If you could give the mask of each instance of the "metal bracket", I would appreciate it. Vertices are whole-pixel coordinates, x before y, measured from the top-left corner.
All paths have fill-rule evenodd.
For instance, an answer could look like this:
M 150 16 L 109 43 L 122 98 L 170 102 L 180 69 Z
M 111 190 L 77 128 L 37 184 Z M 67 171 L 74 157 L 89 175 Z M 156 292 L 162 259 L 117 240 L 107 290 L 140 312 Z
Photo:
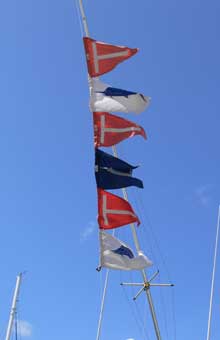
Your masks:
M 140 296 L 142 292 L 150 289 L 150 287 L 155 286 L 167 287 L 171 287 L 175 285 L 173 284 L 169 284 L 151 283 L 157 276 L 159 274 L 159 270 L 154 274 L 153 274 L 151 278 L 147 281 L 142 283 L 122 283 L 119 285 L 126 286 L 140 286 L 141 288 L 133 298 L 134 301 Z

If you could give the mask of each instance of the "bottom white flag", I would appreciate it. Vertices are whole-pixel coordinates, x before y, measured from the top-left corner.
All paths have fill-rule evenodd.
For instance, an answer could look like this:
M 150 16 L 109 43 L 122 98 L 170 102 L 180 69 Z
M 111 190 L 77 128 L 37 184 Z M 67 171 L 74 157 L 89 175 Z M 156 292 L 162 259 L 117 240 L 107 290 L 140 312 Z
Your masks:
M 144 255 L 142 251 L 138 251 L 138 256 L 134 256 L 132 250 L 124 243 L 117 239 L 111 235 L 103 231 L 100 231 L 100 266 L 109 268 L 113 269 L 124 270 L 141 270 L 152 265 L 152 262 Z

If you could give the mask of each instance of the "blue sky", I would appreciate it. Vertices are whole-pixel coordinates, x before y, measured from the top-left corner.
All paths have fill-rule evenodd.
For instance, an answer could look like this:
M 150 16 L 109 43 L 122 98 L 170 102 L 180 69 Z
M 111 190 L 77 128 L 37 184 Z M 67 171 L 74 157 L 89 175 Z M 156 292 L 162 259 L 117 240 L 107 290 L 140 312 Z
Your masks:
M 17 272 L 27 270 L 21 289 L 19 305 L 19 318 L 24 321 L 22 335 L 31 340 L 95 339 L 104 274 L 95 271 L 98 262 L 97 211 L 96 187 L 93 172 L 94 160 L 92 118 L 88 108 L 87 74 L 79 21 L 74 1 L 41 0 L 32 2 L 10 0 L 0 2 L 0 38 L 1 42 L 0 65 L 1 116 L 0 125 L 0 147 L 1 161 L 0 174 L 1 236 L 0 259 L 1 276 L 0 287 L 0 336 L 4 337 Z M 139 116 L 131 115 L 124 117 L 143 125 L 148 135 L 147 142 L 137 136 L 120 144 L 118 150 L 120 157 L 132 164 L 142 164 L 135 174 L 144 181 L 145 190 L 128 189 L 129 199 L 142 222 L 138 230 L 142 247 L 155 264 L 148 275 L 160 268 L 160 282 L 174 281 L 175 288 L 152 289 L 163 340 L 205 339 L 206 335 L 213 255 L 220 190 L 219 181 L 219 94 L 220 82 L 219 17 L 220 3 L 214 0 L 210 3 L 196 0 L 180 2 L 175 0 L 101 1 L 85 1 L 85 8 L 92 37 L 101 41 L 140 48 L 139 53 L 102 77 L 103 81 L 117 87 L 141 92 L 152 97 L 151 107 Z M 103 327 L 103 340 L 154 339 L 153 328 L 144 296 L 140 297 L 136 305 L 132 302 L 133 290 L 120 288 L 120 281 L 141 280 L 138 273 L 130 274 L 115 272 L 110 276 Z M 220 333 L 219 314 L 220 265 L 218 262 L 214 301 L 212 338 L 217 339 Z M 119 229 L 118 236 L 133 246 L 129 226 Z M 145 329 L 145 339 L 143 333 L 143 317 Z

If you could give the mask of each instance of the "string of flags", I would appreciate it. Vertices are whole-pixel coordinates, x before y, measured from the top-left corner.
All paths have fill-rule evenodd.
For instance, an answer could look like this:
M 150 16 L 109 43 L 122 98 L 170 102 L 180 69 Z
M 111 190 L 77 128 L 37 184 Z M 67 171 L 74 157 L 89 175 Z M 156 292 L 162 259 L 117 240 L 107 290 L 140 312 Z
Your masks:
M 140 224 L 139 218 L 128 201 L 108 191 L 133 186 L 143 189 L 143 183 L 140 179 L 133 177 L 133 171 L 138 167 L 132 165 L 101 150 L 100 147 L 110 147 L 136 135 L 141 135 L 145 140 L 147 137 L 143 127 L 131 121 L 111 114 L 115 112 L 131 113 L 129 112 L 139 113 L 143 112 L 148 106 L 150 102 L 150 98 L 140 93 L 125 90 L 113 87 L 100 81 L 98 77 L 113 70 L 118 64 L 131 57 L 138 52 L 138 48 L 131 48 L 124 46 L 117 46 L 97 41 L 88 37 L 83 38 L 86 56 L 88 71 L 90 78 L 90 109 L 93 113 L 95 158 L 95 175 L 97 187 L 98 203 L 98 216 L 100 247 L 100 268 L 105 267 L 113 269 L 128 270 L 140 270 L 153 264 L 140 250 L 136 257 L 132 250 L 123 242 L 117 239 L 105 231 L 135 223 Z

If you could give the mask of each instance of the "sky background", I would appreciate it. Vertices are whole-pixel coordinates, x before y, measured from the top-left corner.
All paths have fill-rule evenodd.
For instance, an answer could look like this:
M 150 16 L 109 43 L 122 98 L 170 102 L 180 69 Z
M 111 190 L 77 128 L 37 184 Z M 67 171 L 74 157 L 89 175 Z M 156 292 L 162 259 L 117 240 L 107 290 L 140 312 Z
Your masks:
M 97 273 L 95 269 L 98 263 L 97 203 L 96 188 L 93 171 L 94 163 L 92 118 L 88 108 L 88 94 L 87 73 L 80 25 L 75 2 L 68 0 L 47 0 L 29 1 L 1 0 L 0 5 L 0 91 L 1 95 L 0 106 L 0 230 L 0 338 L 4 339 L 16 276 L 20 271 L 28 271 L 23 279 L 19 301 L 20 337 L 30 340 L 95 339 L 105 272 Z M 176 0 L 84 1 L 91 36 L 100 41 L 140 48 L 139 53 L 102 77 L 103 81 L 117 87 L 140 92 L 153 98 L 149 109 L 140 115 L 122 116 L 144 126 L 149 140 L 138 137 L 122 142 L 118 147 L 119 156 L 132 164 L 141 164 L 135 175 L 144 181 L 144 190 L 128 189 L 129 200 L 142 223 L 138 230 L 142 248 L 155 264 L 149 271 L 149 275 L 160 269 L 159 282 L 174 282 L 175 288 L 151 288 L 163 340 L 201 340 L 206 338 L 212 267 L 218 207 L 220 200 L 219 171 L 220 167 L 219 100 L 220 78 L 219 19 L 220 1 L 185 0 L 181 2 Z M 135 303 L 131 300 L 137 291 L 119 286 L 120 281 L 141 281 L 140 273 L 111 272 L 104 316 L 102 340 L 141 340 L 156 339 L 144 294 Z M 220 295 L 220 260 L 217 264 L 211 340 L 219 340 L 220 332 L 219 313 Z M 118 237 L 133 247 L 130 230 L 128 226 L 118 229 Z

